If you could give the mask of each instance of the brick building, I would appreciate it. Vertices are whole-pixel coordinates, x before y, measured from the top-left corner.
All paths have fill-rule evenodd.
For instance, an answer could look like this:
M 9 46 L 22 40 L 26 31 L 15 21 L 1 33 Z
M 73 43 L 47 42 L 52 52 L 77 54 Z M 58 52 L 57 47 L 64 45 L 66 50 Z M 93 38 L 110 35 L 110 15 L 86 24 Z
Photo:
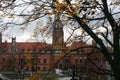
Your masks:
M 89 46 L 87 44 L 81 41 L 77 41 L 73 42 L 70 46 L 66 46 L 64 43 L 64 39 L 63 28 L 61 22 L 58 20 L 56 20 L 53 25 L 53 43 L 51 44 L 46 43 L 42 42 L 16 42 L 16 37 L 13 37 L 11 42 L 6 42 L 8 41 L 2 42 L 2 33 L 0 33 L 0 71 L 17 71 L 21 70 L 28 71 L 44 71 L 56 68 L 64 70 L 70 70 L 72 65 L 76 65 L 76 67 L 77 71 L 83 75 L 88 71 L 88 69 L 94 66 L 88 59 L 88 58 L 90 59 L 98 65 L 102 66 L 103 68 L 105 65 L 105 63 L 103 59 L 102 60 L 103 56 L 100 54 L 93 54 L 94 53 L 100 53 L 95 50 L 89 49 L 90 48 L 85 48 L 85 46 Z M 91 56 L 91 52 L 92 51 L 93 56 L 92 54 Z M 89 57 L 87 56 L 90 55 Z M 59 21 L 59 25 L 58 23 Z
M 64 50 L 63 47 L 61 51 L 61 49 L 54 50 L 56 49 L 54 49 L 52 44 L 50 44 L 39 42 L 16 42 L 16 38 L 12 38 L 12 42 L 11 43 L 9 42 L 2 42 L 2 48 L 0 52 L 0 71 L 9 70 L 13 70 L 21 67 L 27 70 L 32 70 L 33 67 L 35 71 L 36 70 L 49 70 L 50 66 L 52 66 L 53 65 L 54 67 L 62 69 L 66 68 L 68 64 L 69 65 L 80 64 L 84 62 L 86 59 L 86 55 L 82 54 L 83 52 L 82 50 L 82 52 L 79 50 L 74 50 L 75 47 L 72 46 L 80 47 L 78 46 L 79 44 L 80 46 L 81 47 L 86 45 L 85 43 L 79 42 L 75 42 L 70 46 L 64 47 Z M 63 57 L 65 57 L 60 61 L 58 61 L 58 60 Z M 87 51 L 89 50 L 87 49 L 83 49 Z M 66 57 L 63 56 L 66 55 Z M 72 50 L 74 51 L 71 51 Z M 54 65 L 55 63 L 55 66 Z

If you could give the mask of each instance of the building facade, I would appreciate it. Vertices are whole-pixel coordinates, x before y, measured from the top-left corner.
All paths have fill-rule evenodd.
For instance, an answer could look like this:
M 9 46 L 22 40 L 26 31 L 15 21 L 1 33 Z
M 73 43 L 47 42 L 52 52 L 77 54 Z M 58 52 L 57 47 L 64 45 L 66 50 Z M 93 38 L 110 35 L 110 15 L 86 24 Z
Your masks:
M 65 46 L 64 41 L 64 36 L 62 24 L 60 20 L 58 18 L 53 25 L 53 43 L 51 44 L 40 42 L 16 42 L 16 37 L 13 37 L 11 41 L 12 42 L 6 42 L 8 41 L 2 42 L 2 33 L 0 33 L 0 71 L 34 71 L 32 72 L 39 71 L 46 71 L 55 69 L 55 68 L 59 69 L 70 72 L 74 65 L 77 70 L 76 72 L 81 74 L 81 75 L 85 77 L 89 70 L 87 69 L 95 67 L 94 66 L 94 64 L 90 62 L 92 61 L 97 65 L 104 67 L 105 66 L 103 56 L 100 54 L 93 54 L 96 53 L 100 53 L 96 51 L 98 50 L 94 50 L 87 48 L 84 47 L 89 45 L 81 41 L 77 41 L 73 42 L 70 46 Z M 89 60 L 90 58 L 91 60 L 91 61 Z M 91 52 L 92 50 L 92 54 Z M 91 73 L 90 75 L 92 75 Z
M 51 69 L 51 67 L 62 69 L 65 69 L 71 65 L 78 64 L 83 64 L 86 59 L 86 55 L 82 54 L 82 52 L 78 50 L 79 51 L 74 51 L 70 52 L 70 48 L 73 48 L 71 47 L 64 47 L 67 49 L 61 50 L 59 49 L 55 50 L 52 44 L 41 43 L 37 42 L 14 42 L 16 38 L 12 38 L 12 42 L 11 43 L 5 42 L 2 43 L 2 49 L 0 55 L 0 71 L 4 71 L 11 70 L 20 69 L 18 68 L 24 69 L 28 71 L 35 70 L 47 70 Z M 78 42 L 74 43 L 75 44 L 79 44 L 83 45 L 82 43 Z

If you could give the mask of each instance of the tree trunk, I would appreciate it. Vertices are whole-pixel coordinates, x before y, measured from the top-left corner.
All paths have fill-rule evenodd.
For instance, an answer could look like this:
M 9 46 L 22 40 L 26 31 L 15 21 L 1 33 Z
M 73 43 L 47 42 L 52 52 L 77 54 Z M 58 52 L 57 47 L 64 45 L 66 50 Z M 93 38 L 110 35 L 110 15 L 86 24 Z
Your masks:
M 114 76 L 114 80 L 120 80 L 120 65 L 115 65 L 113 71 Z
M 113 41 L 114 45 L 113 45 L 114 59 L 114 69 L 113 67 L 114 75 L 114 79 L 116 80 L 120 80 L 120 52 L 119 45 L 120 47 L 119 42 L 119 26 L 114 26 L 113 31 Z

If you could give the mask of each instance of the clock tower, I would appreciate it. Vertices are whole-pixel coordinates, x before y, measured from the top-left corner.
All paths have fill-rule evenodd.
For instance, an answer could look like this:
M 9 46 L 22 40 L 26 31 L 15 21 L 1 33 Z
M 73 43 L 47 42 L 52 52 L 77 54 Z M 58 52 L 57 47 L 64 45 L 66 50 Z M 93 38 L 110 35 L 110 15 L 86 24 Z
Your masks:
M 53 46 L 54 50 L 59 50 L 63 49 L 64 45 L 64 38 L 63 25 L 59 17 L 58 17 L 56 18 L 55 19 L 53 25 Z

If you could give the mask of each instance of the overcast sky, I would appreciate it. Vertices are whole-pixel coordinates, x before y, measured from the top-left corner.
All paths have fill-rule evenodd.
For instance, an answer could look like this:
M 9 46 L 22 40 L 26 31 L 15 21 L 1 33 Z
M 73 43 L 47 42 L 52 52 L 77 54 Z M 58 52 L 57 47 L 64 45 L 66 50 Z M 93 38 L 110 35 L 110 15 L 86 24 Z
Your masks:
M 35 25 L 36 27 L 36 23 L 33 23 L 31 24 L 27 27 L 24 29 L 20 29 L 23 27 L 21 26 L 13 26 L 12 28 L 12 26 L 7 29 L 8 30 L 2 31 L 3 37 L 3 41 L 7 41 L 5 40 L 10 41 L 11 41 L 12 36 L 13 37 L 16 37 L 17 41 L 17 42 L 21 42 L 30 41 L 30 36 L 32 35 L 34 28 Z M 109 0 L 109 4 L 111 2 L 120 1 L 120 0 Z M 119 9 L 120 8 L 116 9 L 118 8 L 114 9 L 114 11 L 118 11 Z M 5 19 L 4 22 L 8 20 L 9 19 L 3 18 Z M 44 20 L 40 20 L 44 23 L 46 22 Z M 23 10 L 21 9 L 23 8 L 19 8 L 18 12 L 21 10 L 19 9 Z M 69 34 L 65 33 L 65 37 L 66 36 Z M 51 42 L 51 40 L 48 40 L 48 42 Z M 21 0 L 17 0 L 19 1 Z M 18 2 L 17 1 L 17 3 L 18 3 Z M 31 8 L 31 7 L 30 6 L 30 8 Z M 44 24 L 43 25 L 44 27 Z

